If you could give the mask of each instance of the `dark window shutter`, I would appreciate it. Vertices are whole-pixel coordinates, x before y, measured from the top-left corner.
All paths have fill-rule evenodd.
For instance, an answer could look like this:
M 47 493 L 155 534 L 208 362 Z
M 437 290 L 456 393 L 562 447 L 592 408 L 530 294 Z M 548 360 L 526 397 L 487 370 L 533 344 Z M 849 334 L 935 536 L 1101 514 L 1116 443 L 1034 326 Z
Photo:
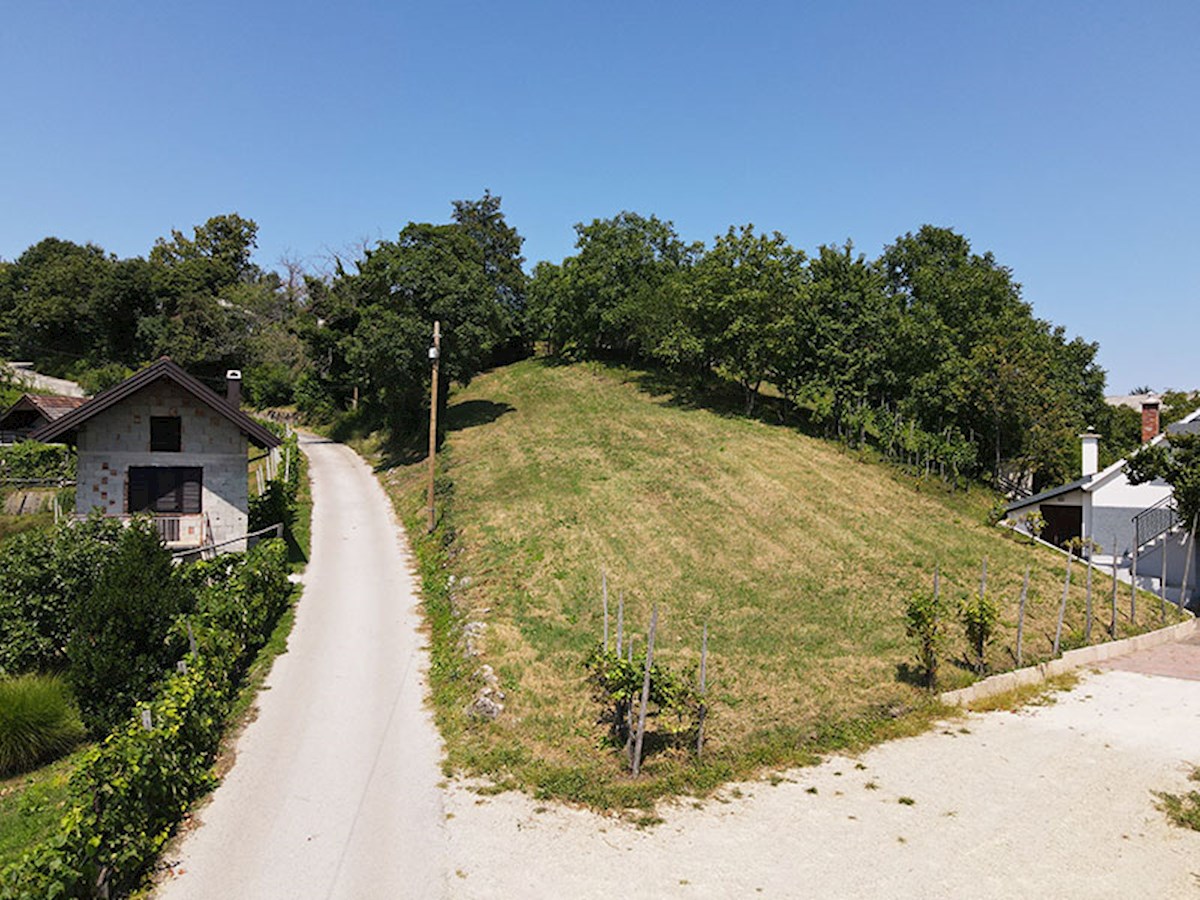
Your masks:
M 150 451 L 161 452 L 181 452 L 181 418 L 177 416 L 171 417 L 165 417 L 151 416 L 150 421 L 151 443 Z
M 181 512 L 187 514 L 201 513 L 202 495 L 202 468 L 196 467 L 194 468 L 186 468 L 179 470 L 182 476 L 181 505 Z
M 134 513 L 148 510 L 152 507 L 153 477 L 154 469 L 147 467 L 131 467 L 128 471 L 128 495 L 127 512 Z

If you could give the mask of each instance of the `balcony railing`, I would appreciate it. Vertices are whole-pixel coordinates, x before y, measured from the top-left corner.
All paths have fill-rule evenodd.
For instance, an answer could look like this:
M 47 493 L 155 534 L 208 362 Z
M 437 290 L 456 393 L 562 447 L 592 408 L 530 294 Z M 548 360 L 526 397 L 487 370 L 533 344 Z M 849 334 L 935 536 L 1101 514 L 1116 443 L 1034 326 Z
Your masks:
M 138 515 L 150 515 L 156 529 L 166 546 L 173 549 L 197 548 L 211 542 L 206 527 L 206 518 L 204 514 L 143 514 Z M 132 520 L 134 516 L 126 514 L 111 516 L 126 523 Z M 76 518 L 86 518 L 84 515 Z

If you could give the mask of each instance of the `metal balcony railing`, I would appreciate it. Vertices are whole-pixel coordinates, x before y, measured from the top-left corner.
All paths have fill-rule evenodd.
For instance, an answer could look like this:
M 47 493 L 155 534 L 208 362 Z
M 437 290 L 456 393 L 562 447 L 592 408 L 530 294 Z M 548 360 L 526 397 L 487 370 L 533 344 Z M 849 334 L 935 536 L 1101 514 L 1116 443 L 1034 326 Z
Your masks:
M 1132 519 L 1135 533 L 1135 547 L 1141 548 L 1178 525 L 1181 521 L 1173 495 L 1136 514 Z

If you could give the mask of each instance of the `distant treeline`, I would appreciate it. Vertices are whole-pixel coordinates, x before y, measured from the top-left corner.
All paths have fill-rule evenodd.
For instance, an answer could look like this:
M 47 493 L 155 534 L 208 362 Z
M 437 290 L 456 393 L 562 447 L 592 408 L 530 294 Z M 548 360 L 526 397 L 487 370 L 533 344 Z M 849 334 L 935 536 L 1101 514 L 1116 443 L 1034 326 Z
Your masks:
M 665 367 L 687 378 L 736 382 L 748 414 L 766 393 L 780 395 L 786 409 L 849 443 L 869 442 L 899 461 L 950 477 L 1032 473 L 1038 486 L 1071 477 L 1078 462 L 1078 433 L 1088 426 L 1102 431 L 1106 457 L 1136 443 L 1136 421 L 1103 403 L 1104 372 L 1095 364 L 1096 347 L 1033 315 L 1009 269 L 949 229 L 927 226 L 899 238 L 874 260 L 845 246 L 820 246 L 811 257 L 777 233 L 734 227 L 708 245 L 681 241 L 670 222 L 626 212 L 577 226 L 576 253 L 557 264 L 542 262 L 526 277 L 519 233 L 505 221 L 498 198 L 487 193 L 477 201 L 455 201 L 449 224 L 409 223 L 394 240 L 378 242 L 320 277 L 286 260 L 276 273 L 252 263 L 258 226 L 235 214 L 214 217 L 187 236 L 177 230 L 156 242 L 146 258 L 119 259 L 97 247 L 47 237 L 12 262 L 0 262 L 0 356 L 30 359 L 48 373 L 74 377 L 96 391 L 163 354 L 216 385 L 227 367 L 243 369 L 250 401 L 259 406 L 294 404 L 323 421 L 350 414 L 361 426 L 416 430 L 427 406 L 432 322 L 442 322 L 442 371 L 447 380 L 465 382 L 488 366 L 529 352 L 537 341 L 564 358 L 605 357 Z
M 654 362 L 703 377 L 720 375 L 741 385 L 746 413 L 752 412 L 763 388 L 770 384 L 789 405 L 850 442 L 869 440 L 897 459 L 946 474 L 992 475 L 1027 472 L 1041 485 L 1073 476 L 1078 459 L 1078 434 L 1088 426 L 1112 432 L 1116 424 L 1103 398 L 1104 372 L 1095 363 L 1096 347 L 1033 315 L 1010 271 L 989 254 L 974 254 L 967 239 L 948 229 L 927 226 L 899 238 L 872 261 L 851 246 L 820 246 L 811 258 L 778 232 L 764 233 L 747 224 L 717 237 L 711 247 L 682 242 L 669 222 L 624 212 L 613 218 L 577 225 L 577 252 L 559 264 L 539 263 L 529 286 L 528 328 L 556 353 L 571 357 L 596 355 Z

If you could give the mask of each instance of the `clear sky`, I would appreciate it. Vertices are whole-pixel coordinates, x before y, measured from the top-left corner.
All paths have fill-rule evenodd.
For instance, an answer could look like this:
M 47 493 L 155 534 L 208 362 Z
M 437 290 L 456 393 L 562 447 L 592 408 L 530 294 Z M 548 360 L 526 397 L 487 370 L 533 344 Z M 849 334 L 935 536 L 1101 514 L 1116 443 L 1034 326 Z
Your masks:
M 46 235 L 97 243 L 120 256 L 145 255 L 156 237 L 231 211 L 258 221 L 260 265 L 271 267 L 285 254 L 315 264 L 366 240 L 393 237 L 407 221 L 446 221 L 452 200 L 498 194 L 531 263 L 572 253 L 575 223 L 628 209 L 672 220 L 684 239 L 706 241 L 736 222 L 782 231 L 801 249 L 851 239 L 867 255 L 924 223 L 953 227 L 1013 270 L 1035 312 L 1098 344 L 1111 389 L 1199 387 L 1200 248 L 1200 2 L 1176 2 L 642 3 L 71 2 L 6 3 L 0 37 L 0 258 L 11 259 Z

